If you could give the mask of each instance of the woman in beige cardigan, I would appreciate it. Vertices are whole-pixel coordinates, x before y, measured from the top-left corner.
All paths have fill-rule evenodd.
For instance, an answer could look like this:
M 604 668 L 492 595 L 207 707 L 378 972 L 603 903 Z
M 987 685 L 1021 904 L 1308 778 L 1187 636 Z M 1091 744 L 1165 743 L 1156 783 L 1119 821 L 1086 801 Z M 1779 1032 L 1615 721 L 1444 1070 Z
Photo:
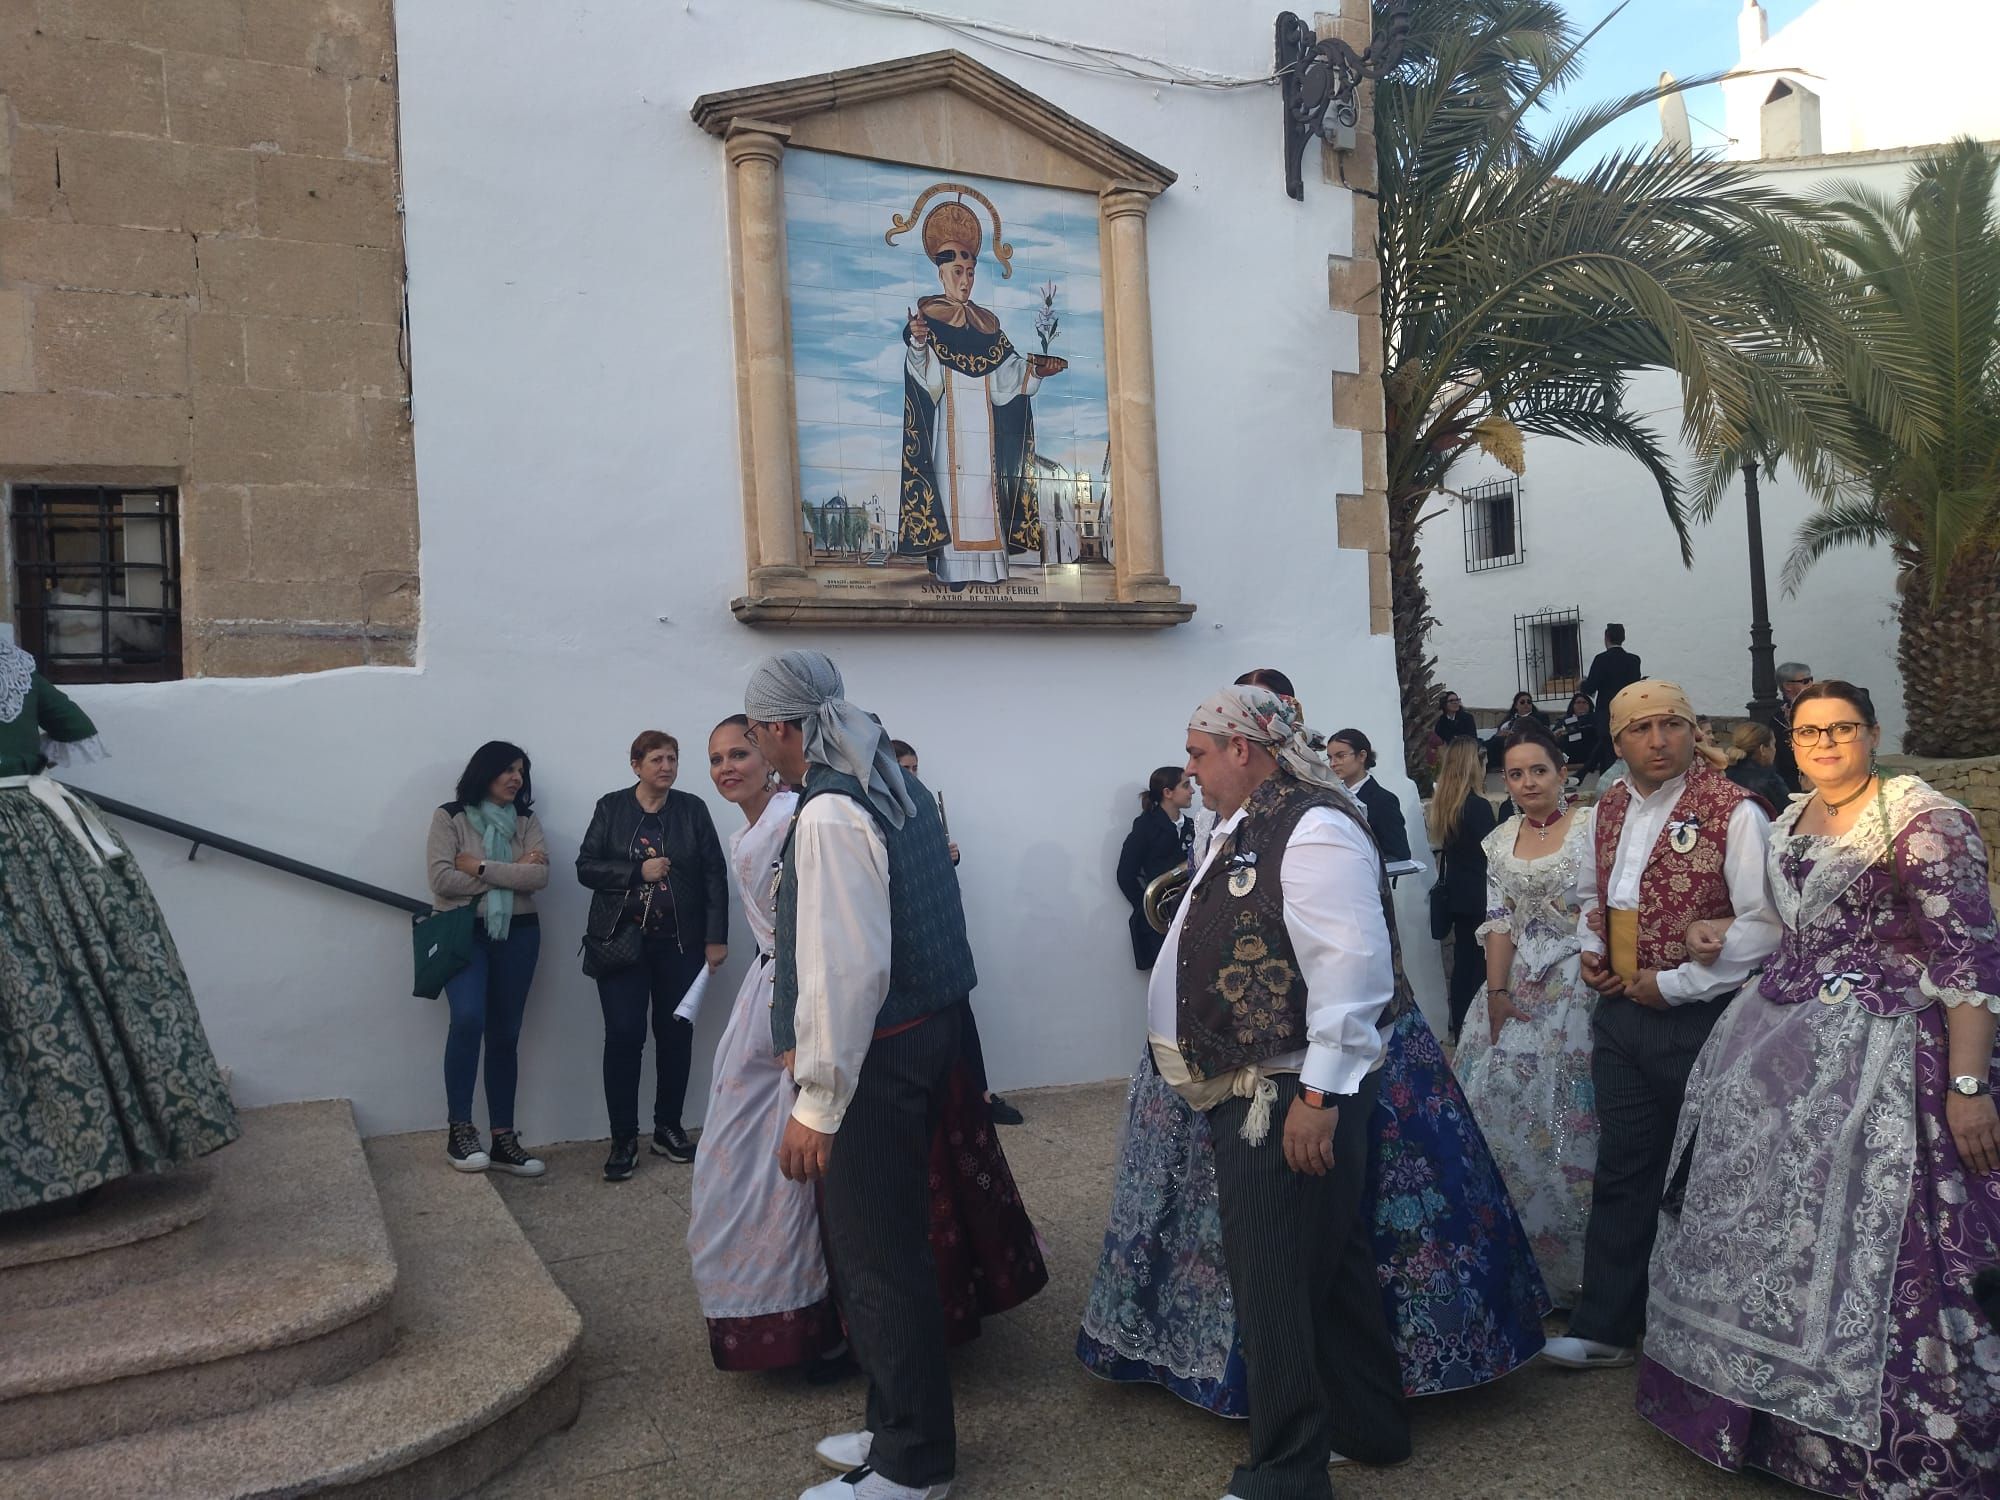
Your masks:
M 451 1013 L 444 1062 L 448 1107 L 448 1158 L 455 1169 L 471 1172 L 492 1168 L 523 1176 L 540 1176 L 545 1164 L 522 1150 L 514 1126 L 518 1039 L 541 942 L 531 894 L 546 887 L 549 872 L 544 835 L 533 810 L 529 757 L 517 745 L 495 741 L 479 747 L 460 778 L 455 799 L 434 811 L 428 839 L 427 862 L 434 907 L 441 911 L 474 904 L 479 911 L 472 962 L 445 985 Z M 472 1100 L 483 1042 L 491 1145 L 485 1150 L 472 1119 Z

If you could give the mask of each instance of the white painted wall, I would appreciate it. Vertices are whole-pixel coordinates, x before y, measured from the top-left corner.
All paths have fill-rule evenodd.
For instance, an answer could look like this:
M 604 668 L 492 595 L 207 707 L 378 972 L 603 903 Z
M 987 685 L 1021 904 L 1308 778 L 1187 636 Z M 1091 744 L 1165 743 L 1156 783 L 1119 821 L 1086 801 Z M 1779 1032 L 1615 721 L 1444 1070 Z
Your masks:
M 1426 578 L 1440 623 L 1431 638 L 1441 680 L 1475 707 L 1503 707 L 1517 688 L 1513 617 L 1549 607 L 1580 609 L 1586 666 L 1610 620 L 1624 623 L 1647 671 L 1679 679 L 1702 711 L 1739 716 L 1750 697 L 1748 554 L 1741 482 L 1726 496 L 1713 522 L 1694 531 L 1695 566 L 1685 571 L 1653 482 L 1636 463 L 1610 450 L 1530 436 L 1521 508 L 1527 556 L 1523 565 L 1466 573 L 1460 507 L 1441 496 L 1421 542 Z M 1785 594 L 1779 580 L 1797 528 L 1814 505 L 1787 469 L 1760 485 L 1776 659 L 1807 661 L 1821 677 L 1842 676 L 1871 689 L 1890 745 L 1899 745 L 1905 722 L 1896 656 L 1895 567 L 1886 549 L 1844 549 L 1822 558 L 1793 597 Z M 1899 197 L 1907 184 L 1913 151 L 1787 164 L 1760 162 L 1757 177 L 1783 191 L 1808 199 L 1837 186 Z M 1678 381 L 1659 372 L 1634 381 L 1627 406 L 1649 418 L 1687 476 L 1694 474 L 1693 458 L 1679 444 Z M 1477 453 L 1455 467 L 1449 482 L 1461 490 L 1505 474 Z
M 1850 153 L 1935 144 L 1965 133 L 1983 140 L 2000 137 L 2000 92 L 1993 88 L 1990 62 L 2000 43 L 2000 5 L 1983 0 L 1820 0 L 1758 44 L 1758 11 L 1747 4 L 1739 26 L 1741 50 L 1737 68 L 1762 74 L 1722 83 L 1730 157 L 1750 161 L 1764 154 L 1759 128 L 1761 107 L 1780 78 L 1820 97 L 1822 152 Z
M 1357 724 L 1389 745 L 1397 719 L 1390 641 L 1367 636 L 1365 556 L 1336 549 L 1333 494 L 1360 489 L 1359 440 L 1328 427 L 1326 370 L 1355 367 L 1354 322 L 1326 309 L 1326 255 L 1350 250 L 1348 196 L 1312 178 L 1303 205 L 1283 195 L 1275 93 L 1168 91 L 973 49 L 981 59 L 1182 174 L 1152 213 L 1150 238 L 1167 566 L 1200 613 L 1170 633 L 754 632 L 727 610 L 744 583 L 720 146 L 687 118 L 697 94 L 964 44 L 918 24 L 873 19 L 803 0 L 592 0 L 591 5 L 420 0 L 398 7 L 425 619 L 419 667 L 260 681 L 201 681 L 80 691 L 117 753 L 81 783 L 381 884 L 421 894 L 423 832 L 472 747 L 496 735 L 528 746 L 557 869 L 544 904 L 545 947 L 524 1033 L 520 1124 L 531 1141 L 603 1135 L 598 1004 L 573 955 L 587 902 L 568 865 L 595 797 L 627 781 L 624 749 L 639 728 L 666 727 L 683 738 L 685 788 L 707 794 L 721 830 L 735 826 L 701 773 L 702 745 L 764 652 L 816 644 L 841 661 L 853 696 L 916 745 L 950 808 L 982 983 L 974 999 L 997 1087 L 1105 1078 L 1126 1072 L 1142 1044 L 1143 998 L 1111 872 L 1146 773 L 1178 756 L 1188 708 L 1248 666 L 1289 670 L 1319 725 Z M 442 1003 L 409 998 L 409 945 L 401 916 L 221 857 L 134 833 L 192 975 L 211 1036 L 244 1102 L 351 1095 L 370 1133 L 441 1125 Z M 1116 0 L 991 0 L 1008 22 L 1246 75 L 1268 67 L 1268 30 L 1206 0 L 1167 0 L 1136 13 Z M 700 1028 L 693 1099 L 749 953 L 739 921 L 729 966 Z M 1430 944 L 1411 942 L 1414 979 L 1435 1004 L 1442 990 Z M 1421 932 L 1421 891 L 1410 889 L 1406 926 Z

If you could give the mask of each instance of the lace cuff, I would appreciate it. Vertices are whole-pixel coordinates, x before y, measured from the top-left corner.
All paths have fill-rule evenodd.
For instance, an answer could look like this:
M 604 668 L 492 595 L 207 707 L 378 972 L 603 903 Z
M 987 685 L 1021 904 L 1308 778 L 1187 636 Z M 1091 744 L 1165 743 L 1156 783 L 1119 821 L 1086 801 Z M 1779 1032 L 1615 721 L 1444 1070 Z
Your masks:
M 65 767 L 84 765 L 109 758 L 109 753 L 98 734 L 79 741 L 65 741 L 42 737 L 40 747 L 42 755 L 51 765 Z
M 1511 934 L 1511 924 L 1506 913 L 1501 912 L 1489 912 L 1487 920 L 1481 923 L 1477 928 L 1474 934 L 1482 949 L 1489 934 Z
M 2000 995 L 1988 994 L 1975 989 L 1950 986 L 1941 987 L 1934 984 L 1927 972 L 1919 976 L 1919 989 L 1925 996 L 1948 1007 L 1968 1005 L 1987 1008 L 2000 1015 Z

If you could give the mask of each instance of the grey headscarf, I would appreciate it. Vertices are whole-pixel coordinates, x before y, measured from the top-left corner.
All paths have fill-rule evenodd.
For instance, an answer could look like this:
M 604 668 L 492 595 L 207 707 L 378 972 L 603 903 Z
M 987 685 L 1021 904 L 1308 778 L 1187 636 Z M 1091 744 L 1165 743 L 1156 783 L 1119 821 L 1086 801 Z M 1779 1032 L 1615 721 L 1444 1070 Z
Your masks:
M 1230 686 L 1214 694 L 1193 712 L 1188 728 L 1223 737 L 1239 735 L 1272 751 L 1287 775 L 1340 794 L 1352 802 L 1354 798 L 1327 761 L 1325 738 L 1302 724 L 1296 701 L 1259 686 Z
M 796 650 L 765 658 L 753 670 L 745 695 L 745 714 L 759 722 L 802 722 L 807 761 L 852 776 L 864 786 L 871 806 L 893 828 L 900 829 L 916 808 L 894 754 L 890 739 L 877 720 L 845 699 L 842 677 L 832 660 L 821 652 Z

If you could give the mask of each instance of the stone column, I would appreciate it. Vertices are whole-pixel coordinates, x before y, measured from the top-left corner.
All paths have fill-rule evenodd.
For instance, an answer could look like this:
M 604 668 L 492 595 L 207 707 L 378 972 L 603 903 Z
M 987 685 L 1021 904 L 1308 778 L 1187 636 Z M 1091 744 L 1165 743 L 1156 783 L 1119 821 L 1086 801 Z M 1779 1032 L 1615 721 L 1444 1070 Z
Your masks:
M 1110 369 L 1114 376 L 1110 393 L 1114 454 L 1114 543 L 1120 600 L 1138 602 L 1179 602 L 1179 590 L 1168 582 L 1163 563 L 1146 232 L 1150 195 L 1129 187 L 1113 185 L 1100 194 L 1101 214 L 1108 250 L 1106 279 Z
M 810 585 L 797 554 L 801 525 L 787 311 L 788 301 L 781 162 L 791 132 L 787 126 L 740 120 L 729 127 L 725 147 L 731 175 L 736 282 L 734 311 L 741 354 L 739 387 L 745 482 L 753 496 L 753 525 L 747 529 L 750 593 L 803 593 Z

